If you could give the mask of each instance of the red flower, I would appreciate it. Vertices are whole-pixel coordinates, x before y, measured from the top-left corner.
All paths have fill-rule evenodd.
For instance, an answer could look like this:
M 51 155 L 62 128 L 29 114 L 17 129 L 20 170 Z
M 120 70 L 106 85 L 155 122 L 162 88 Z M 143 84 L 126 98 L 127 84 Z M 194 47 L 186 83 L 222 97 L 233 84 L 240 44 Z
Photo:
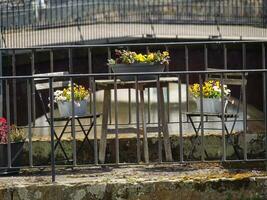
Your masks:
M 0 123 L 3 124 L 3 123 L 7 123 L 7 120 L 3 117 L 0 118 Z
M 7 120 L 5 118 L 1 117 L 0 120 L 0 143 L 7 143 L 8 131 Z

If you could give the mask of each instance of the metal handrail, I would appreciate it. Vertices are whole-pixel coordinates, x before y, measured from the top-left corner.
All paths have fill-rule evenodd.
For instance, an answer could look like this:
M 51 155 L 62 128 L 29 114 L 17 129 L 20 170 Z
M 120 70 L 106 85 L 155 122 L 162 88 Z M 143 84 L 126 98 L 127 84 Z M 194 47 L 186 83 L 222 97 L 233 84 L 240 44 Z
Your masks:
M 151 43 L 146 42 L 138 43 L 126 43 L 106 44 L 81 44 L 77 45 L 73 44 L 67 45 L 55 45 L 43 46 L 23 47 L 17 47 L 3 48 L 5 47 L 0 48 L 3 52 L 7 50 L 30 50 L 28 51 L 37 50 L 41 51 L 44 50 L 48 50 L 53 49 L 55 50 L 64 48 L 62 49 L 70 48 L 68 49 L 79 48 L 84 48 L 105 47 L 115 47 L 119 48 L 120 47 L 124 47 L 153 46 L 182 46 L 189 45 L 187 46 L 211 44 L 242 44 L 259 43 L 263 43 L 267 41 L 263 40 L 241 40 L 227 41 L 219 40 L 217 41 L 199 41 L 179 42 L 155 42 Z

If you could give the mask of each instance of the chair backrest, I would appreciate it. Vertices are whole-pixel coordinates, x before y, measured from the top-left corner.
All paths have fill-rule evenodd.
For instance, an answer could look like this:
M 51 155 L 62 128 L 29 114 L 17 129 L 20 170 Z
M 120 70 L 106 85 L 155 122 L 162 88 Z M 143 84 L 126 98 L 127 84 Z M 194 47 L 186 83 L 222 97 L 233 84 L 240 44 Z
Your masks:
M 247 78 L 246 80 L 247 75 L 246 73 L 244 77 L 242 77 L 242 73 L 225 73 L 224 72 L 223 77 L 224 84 L 229 85 L 233 85 L 242 86 L 243 84 L 246 85 L 247 83 Z M 221 73 L 210 73 L 212 74 L 208 74 L 208 80 L 216 80 L 220 81 L 221 77 Z M 207 71 L 218 71 L 222 69 L 211 68 L 207 68 Z M 244 80 L 244 84 L 243 82 Z
M 43 76 L 41 77 L 50 76 L 56 76 L 58 77 L 54 78 L 53 84 L 53 88 L 62 88 L 68 86 L 68 85 L 70 82 L 70 81 L 65 79 L 64 76 L 65 75 L 69 74 L 69 73 L 65 71 L 63 72 L 57 72 L 49 73 L 35 74 L 32 76 Z M 49 88 L 49 78 L 34 78 L 35 87 L 37 91 L 44 90 L 48 90 Z
M 70 74 L 69 73 L 65 71 L 63 72 L 58 72 L 48 73 L 36 74 L 32 75 L 37 77 L 37 78 L 34 78 L 35 91 L 36 90 L 41 104 L 41 108 L 46 119 L 47 119 L 48 123 L 50 123 L 49 117 L 47 115 L 47 107 L 45 104 L 45 100 L 43 96 L 43 94 L 44 92 L 41 91 L 48 91 L 49 89 L 49 78 L 45 78 L 47 75 L 47 77 L 52 76 L 56 76 L 53 80 L 53 89 L 62 88 L 67 87 L 70 83 L 70 81 L 65 79 L 64 75 Z M 38 78 L 39 75 L 40 76 L 43 78 Z
M 239 92 L 238 103 L 236 111 L 237 115 L 240 109 L 240 103 L 242 100 L 242 91 L 246 89 L 245 88 L 247 84 L 247 73 L 245 73 L 243 77 L 242 73 L 223 73 L 223 83 L 228 86 L 239 86 Z M 220 81 L 221 79 L 221 73 L 211 73 L 207 75 L 207 79 L 210 80 L 216 80 Z M 211 68 L 207 68 L 207 71 L 219 71 L 223 69 Z M 227 110 L 227 105 L 228 105 L 227 103 L 224 109 L 225 113 Z

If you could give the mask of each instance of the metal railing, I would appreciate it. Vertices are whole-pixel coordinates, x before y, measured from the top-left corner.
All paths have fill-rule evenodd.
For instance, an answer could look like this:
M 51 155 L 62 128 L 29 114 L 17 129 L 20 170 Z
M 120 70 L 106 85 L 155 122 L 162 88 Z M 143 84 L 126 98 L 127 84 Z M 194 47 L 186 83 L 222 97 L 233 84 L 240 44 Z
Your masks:
M 45 70 L 50 72 L 59 71 L 56 67 L 54 58 L 56 51 L 67 50 L 67 54 L 68 70 L 72 73 L 63 77 L 72 82 L 81 82 L 92 90 L 90 110 L 96 120 L 96 112 L 103 112 L 101 109 L 102 105 L 96 85 L 98 80 L 103 78 L 114 80 L 112 91 L 114 95 L 114 100 L 110 103 L 113 113 L 109 116 L 111 120 L 108 124 L 115 127 L 114 137 L 110 139 L 115 141 L 114 159 L 111 159 L 108 164 L 99 162 L 99 134 L 102 130 L 100 121 L 98 120 L 94 127 L 91 141 L 94 141 L 93 151 L 91 152 L 93 158 L 89 164 L 79 164 L 77 156 L 77 149 L 72 147 L 72 154 L 73 158 L 72 162 L 62 166 L 69 166 L 74 167 L 78 166 L 123 165 L 126 161 L 120 159 L 120 147 L 121 141 L 118 129 L 122 126 L 127 126 L 141 127 L 142 122 L 139 118 L 139 107 L 132 107 L 132 103 L 139 105 L 138 85 L 142 82 L 137 77 L 144 74 L 126 74 L 135 77 L 134 85 L 138 87 L 126 91 L 123 96 L 126 96 L 128 106 L 124 111 L 124 119 L 119 118 L 122 101 L 119 96 L 120 92 L 118 86 L 120 83 L 118 79 L 125 74 L 103 73 L 96 73 L 93 61 L 93 52 L 98 48 L 102 49 L 106 47 L 109 58 L 112 54 L 111 49 L 121 47 L 135 48 L 138 47 L 150 49 L 170 49 L 177 46 L 184 49 L 184 69 L 158 73 L 146 73 L 157 77 L 154 81 L 156 89 L 148 89 L 145 91 L 146 99 L 146 124 L 153 125 L 160 128 L 160 115 L 159 105 L 153 112 L 153 99 L 156 105 L 159 101 L 159 95 L 160 77 L 176 77 L 177 81 L 173 83 L 176 91 L 175 98 L 171 95 L 169 86 L 167 86 L 164 95 L 167 117 L 168 126 L 175 126 L 172 136 L 178 136 L 178 148 L 175 153 L 172 148 L 173 158 L 172 163 L 211 162 L 216 162 L 266 161 L 265 155 L 256 156 L 252 153 L 248 151 L 249 136 L 249 131 L 247 127 L 248 122 L 254 121 L 258 121 L 263 124 L 263 133 L 266 139 L 267 117 L 267 109 L 264 102 L 260 109 L 264 116 L 247 117 L 247 99 L 252 96 L 261 95 L 257 96 L 266 102 L 266 80 L 265 43 L 261 42 L 256 43 L 260 48 L 259 53 L 262 61 L 259 69 L 248 69 L 246 47 L 254 42 L 208 42 L 204 43 L 196 42 L 195 44 L 189 43 L 127 44 L 95 45 L 59 46 L 28 49 L 27 48 L 17 49 L 1 49 L 2 54 L 6 53 L 11 55 L 11 63 L 13 76 L 0 76 L 3 95 L 0 95 L 2 104 L 1 116 L 6 116 L 9 126 L 14 123 L 20 126 L 24 124 L 28 134 L 27 141 L 27 147 L 29 152 L 27 165 L 19 167 L 31 168 L 52 167 L 52 176 L 55 181 L 55 168 L 63 165 L 61 164 L 56 165 L 54 151 L 55 147 L 53 129 L 63 127 L 55 124 L 54 119 L 56 110 L 51 106 L 51 123 L 43 127 L 36 123 L 38 111 L 38 102 L 36 102 L 36 93 L 34 85 L 34 79 L 39 78 L 46 78 L 50 89 L 50 106 L 53 105 L 53 81 L 58 76 L 37 76 L 36 67 L 36 55 L 37 51 L 48 53 L 49 70 Z M 221 128 L 220 134 L 222 141 L 220 146 L 221 152 L 219 158 L 207 158 L 205 154 L 205 130 L 201 128 L 200 133 L 200 149 L 196 151 L 201 153 L 199 158 L 191 158 L 184 148 L 185 142 L 184 136 L 188 136 L 184 129 L 191 124 L 185 114 L 192 110 L 188 88 L 190 83 L 197 82 L 202 83 L 206 76 L 215 73 L 219 73 L 222 84 L 225 79 L 225 75 L 237 73 L 242 74 L 242 81 L 247 76 L 248 84 L 252 84 L 253 79 L 249 79 L 249 77 L 257 77 L 260 81 L 257 85 L 258 90 L 249 90 L 245 87 L 242 87 L 243 100 L 241 105 L 243 114 L 238 120 L 240 129 L 234 133 L 240 136 L 240 157 L 227 155 L 226 149 L 229 144 L 227 143 L 229 138 L 225 129 L 223 120 L 211 121 Z M 51 135 L 51 163 L 41 164 L 35 164 L 33 154 L 33 138 L 35 130 L 48 128 L 45 136 Z M 73 74 L 74 69 L 73 60 L 73 49 L 82 48 L 88 50 L 87 55 L 87 61 L 88 73 L 82 73 Z M 204 70 L 210 67 L 209 58 L 209 45 L 214 49 L 214 45 L 218 45 L 222 48 L 223 62 L 224 64 L 218 72 Z M 203 46 L 204 61 L 203 70 L 192 71 L 189 65 L 189 52 L 191 47 L 195 48 L 197 46 Z M 19 62 L 15 61 L 20 52 L 23 55 L 31 55 L 31 74 L 22 76 L 16 76 L 16 67 Z M 238 45 L 238 50 L 241 51 L 242 64 L 238 70 L 227 70 L 229 62 L 227 54 L 231 45 Z M 158 144 L 157 149 L 157 158 L 151 158 L 148 163 L 163 162 L 167 162 L 162 153 L 164 141 L 161 133 L 162 129 L 159 129 L 155 138 Z M 142 160 L 142 149 L 141 145 L 144 139 L 139 131 L 135 135 L 137 148 L 135 149 L 136 153 L 135 163 L 140 164 Z M 6 166 L 2 166 L 1 169 L 6 169 L 19 168 L 12 166 L 10 137 L 7 146 L 7 155 L 8 161 Z M 75 122 L 73 122 L 70 127 L 72 136 L 72 141 L 75 147 L 77 132 Z M 0 56 L 2 60 L 1 65 L 1 70 L 7 64 L 7 57 Z M 196 122 L 204 123 L 205 119 L 204 113 L 202 111 L 200 117 Z M 18 105 L 18 99 L 23 102 L 25 106 Z M 24 92 L 19 93 L 19 88 L 24 88 Z M 266 153 L 265 144 L 263 146 L 262 152 Z M 194 134 L 194 129 L 185 129 L 189 131 Z M 222 120 L 227 113 L 222 112 Z M 239 93 L 233 92 L 234 96 Z M 191 143 L 191 148 L 195 145 Z M 184 107 L 180 104 L 185 103 Z M 170 144 L 174 145 L 175 141 Z M 228 123 L 232 123 L 231 119 Z
M 263 1 L 219 0 L 215 1 L 167 0 L 161 1 L 157 0 L 149 1 L 131 0 L 133 1 L 117 0 L 111 1 L 103 0 L 99 1 L 91 0 L 71 0 L 65 1 L 61 0 L 53 1 L 49 0 L 46 4 L 36 3 L 33 1 L 23 1 L 24 3 L 17 1 L 9 1 L 0 3 L 0 23 L 3 47 L 28 47 L 32 46 L 76 42 L 83 42 L 88 40 L 114 38 L 121 37 L 130 37 L 144 35 L 160 35 L 184 37 L 194 35 L 203 38 L 212 36 L 223 37 L 252 37 L 248 32 L 255 27 L 264 28 L 266 25 L 265 15 L 266 11 L 265 5 Z M 203 35 L 198 35 L 201 27 L 196 26 L 187 28 L 186 25 L 215 25 Z M 239 25 L 236 32 L 228 28 L 222 28 L 226 25 L 234 26 Z M 265 34 L 264 30 L 259 29 L 260 33 L 254 36 L 259 37 Z M 41 32 L 47 29 L 55 29 L 53 33 Z M 180 25 L 179 30 L 172 26 L 167 27 L 162 25 Z M 70 31 L 78 37 L 67 35 Z M 242 26 L 252 27 L 244 31 Z M 67 40 L 61 41 L 59 35 Z M 50 41 L 50 38 L 57 38 L 56 40 Z M 67 31 L 59 28 L 69 28 Z M 128 29 L 132 30 L 129 32 L 125 31 Z M 29 40 L 33 42 L 27 42 L 24 40 Z M 93 34 L 101 32 L 103 34 Z M 25 41 L 22 46 L 21 41 Z M 114 25 L 112 28 L 108 25 Z M 19 42 L 16 38 L 20 38 Z M 98 25 L 97 27 L 92 25 Z M 89 32 L 90 34 L 86 37 Z
M 170 0 L 160 1 L 156 0 L 152 1 L 124 1 L 118 0 L 114 1 L 72 0 L 64 1 L 58 0 L 56 1 L 48 1 L 44 3 L 32 1 L 16 2 L 9 1 L 0 4 L 1 14 L 1 24 L 2 28 L 18 28 L 22 27 L 41 28 L 48 28 L 56 26 L 62 26 L 89 23 L 89 24 L 100 23 L 166 23 L 166 22 L 175 24 L 183 23 L 190 24 L 194 23 L 221 24 L 238 24 L 263 26 L 264 20 L 264 9 L 262 1 L 235 1 L 231 0 L 217 1 L 191 1 L 187 0 L 179 1 L 168 1 Z

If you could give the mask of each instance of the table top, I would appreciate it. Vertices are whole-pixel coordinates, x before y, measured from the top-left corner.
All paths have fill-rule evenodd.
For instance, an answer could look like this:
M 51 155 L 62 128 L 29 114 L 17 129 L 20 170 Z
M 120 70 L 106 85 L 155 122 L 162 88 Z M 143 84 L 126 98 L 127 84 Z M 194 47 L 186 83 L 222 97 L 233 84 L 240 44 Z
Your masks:
M 103 80 L 96 80 L 96 86 L 97 90 L 106 89 L 113 89 L 115 84 L 115 83 L 114 79 L 105 79 Z M 138 87 L 140 88 L 144 88 L 157 87 L 157 80 L 138 80 Z M 159 81 L 160 83 L 160 87 L 165 87 L 170 83 L 178 83 L 178 77 L 160 77 Z M 123 88 L 135 88 L 136 82 L 134 81 L 122 81 L 119 79 L 117 79 L 116 84 L 117 82 L 117 87 L 118 89 Z

